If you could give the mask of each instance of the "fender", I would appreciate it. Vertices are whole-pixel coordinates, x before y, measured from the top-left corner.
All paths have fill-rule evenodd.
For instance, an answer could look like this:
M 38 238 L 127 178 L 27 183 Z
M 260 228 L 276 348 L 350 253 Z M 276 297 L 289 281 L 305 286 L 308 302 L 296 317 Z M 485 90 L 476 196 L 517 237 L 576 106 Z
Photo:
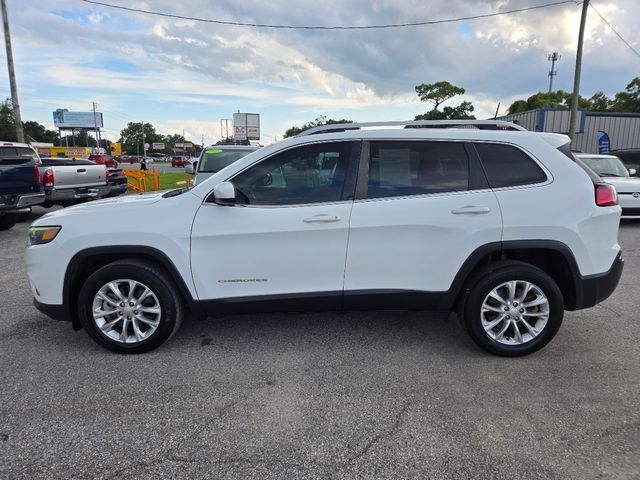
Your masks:
M 63 303 L 66 307 L 67 318 L 70 318 L 74 329 L 78 330 L 81 328 L 76 310 L 76 306 L 71 297 L 71 289 L 75 275 L 84 261 L 89 257 L 109 255 L 117 255 L 123 258 L 127 256 L 145 257 L 157 262 L 165 268 L 170 277 L 175 283 L 179 291 L 194 315 L 198 316 L 202 316 L 203 312 L 198 303 L 193 297 L 186 284 L 175 265 L 165 253 L 153 247 L 136 245 L 118 245 L 116 246 L 109 246 L 93 247 L 82 250 L 75 254 L 70 261 L 65 272 L 63 290 Z

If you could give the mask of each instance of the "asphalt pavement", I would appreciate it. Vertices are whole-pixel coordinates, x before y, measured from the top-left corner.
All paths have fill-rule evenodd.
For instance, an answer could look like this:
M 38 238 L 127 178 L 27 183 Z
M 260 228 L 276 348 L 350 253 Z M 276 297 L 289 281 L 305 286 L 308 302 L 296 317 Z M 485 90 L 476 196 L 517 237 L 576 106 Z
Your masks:
M 557 337 L 541 351 L 523 358 L 509 359 L 492 356 L 476 348 L 454 317 L 438 321 L 418 312 L 326 313 L 227 316 L 203 321 L 187 320 L 172 341 L 150 354 L 129 357 L 104 351 L 82 331 L 74 332 L 68 324 L 50 320 L 33 307 L 23 260 L 27 223 L 0 234 L 0 479 L 114 478 L 313 479 L 639 479 L 640 474 L 640 223 L 623 223 L 619 233 L 627 261 L 621 283 L 611 298 L 593 309 L 568 313 Z M 43 214 L 36 208 L 33 217 Z

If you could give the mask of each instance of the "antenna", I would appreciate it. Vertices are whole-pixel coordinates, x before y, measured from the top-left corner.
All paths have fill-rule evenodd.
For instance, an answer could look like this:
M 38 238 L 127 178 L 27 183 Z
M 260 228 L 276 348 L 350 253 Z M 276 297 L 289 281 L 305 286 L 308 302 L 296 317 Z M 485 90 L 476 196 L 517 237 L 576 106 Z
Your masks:
M 558 54 L 558 52 L 552 52 L 554 53 L 548 55 L 548 61 L 552 62 L 550 71 L 548 72 L 549 80 L 549 93 L 553 92 L 552 91 L 553 77 L 557 75 L 557 70 L 555 70 L 555 63 L 561 59 L 561 55 Z

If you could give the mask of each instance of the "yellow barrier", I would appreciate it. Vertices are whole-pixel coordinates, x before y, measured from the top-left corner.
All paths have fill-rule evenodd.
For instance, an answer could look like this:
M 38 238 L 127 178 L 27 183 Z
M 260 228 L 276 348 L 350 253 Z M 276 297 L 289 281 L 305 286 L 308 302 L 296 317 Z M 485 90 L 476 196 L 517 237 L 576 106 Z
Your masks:
M 135 191 L 140 192 L 146 192 L 160 189 L 160 174 L 153 172 L 140 170 L 124 169 L 123 172 L 127 178 L 129 187 Z

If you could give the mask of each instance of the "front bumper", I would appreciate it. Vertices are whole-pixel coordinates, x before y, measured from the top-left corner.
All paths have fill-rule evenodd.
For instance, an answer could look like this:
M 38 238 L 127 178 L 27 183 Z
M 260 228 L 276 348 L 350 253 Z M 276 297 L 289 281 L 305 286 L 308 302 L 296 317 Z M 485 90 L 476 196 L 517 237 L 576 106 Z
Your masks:
M 624 266 L 624 260 L 622 257 L 622 252 L 619 252 L 609 270 L 605 273 L 592 275 L 581 277 L 578 281 L 576 295 L 576 310 L 588 308 L 592 307 L 608 298 L 615 290 L 621 277 Z
M 62 321 L 71 321 L 70 315 L 67 308 L 63 305 L 55 305 L 45 304 L 38 301 L 34 297 L 33 302 L 34 306 L 42 313 L 55 320 Z

